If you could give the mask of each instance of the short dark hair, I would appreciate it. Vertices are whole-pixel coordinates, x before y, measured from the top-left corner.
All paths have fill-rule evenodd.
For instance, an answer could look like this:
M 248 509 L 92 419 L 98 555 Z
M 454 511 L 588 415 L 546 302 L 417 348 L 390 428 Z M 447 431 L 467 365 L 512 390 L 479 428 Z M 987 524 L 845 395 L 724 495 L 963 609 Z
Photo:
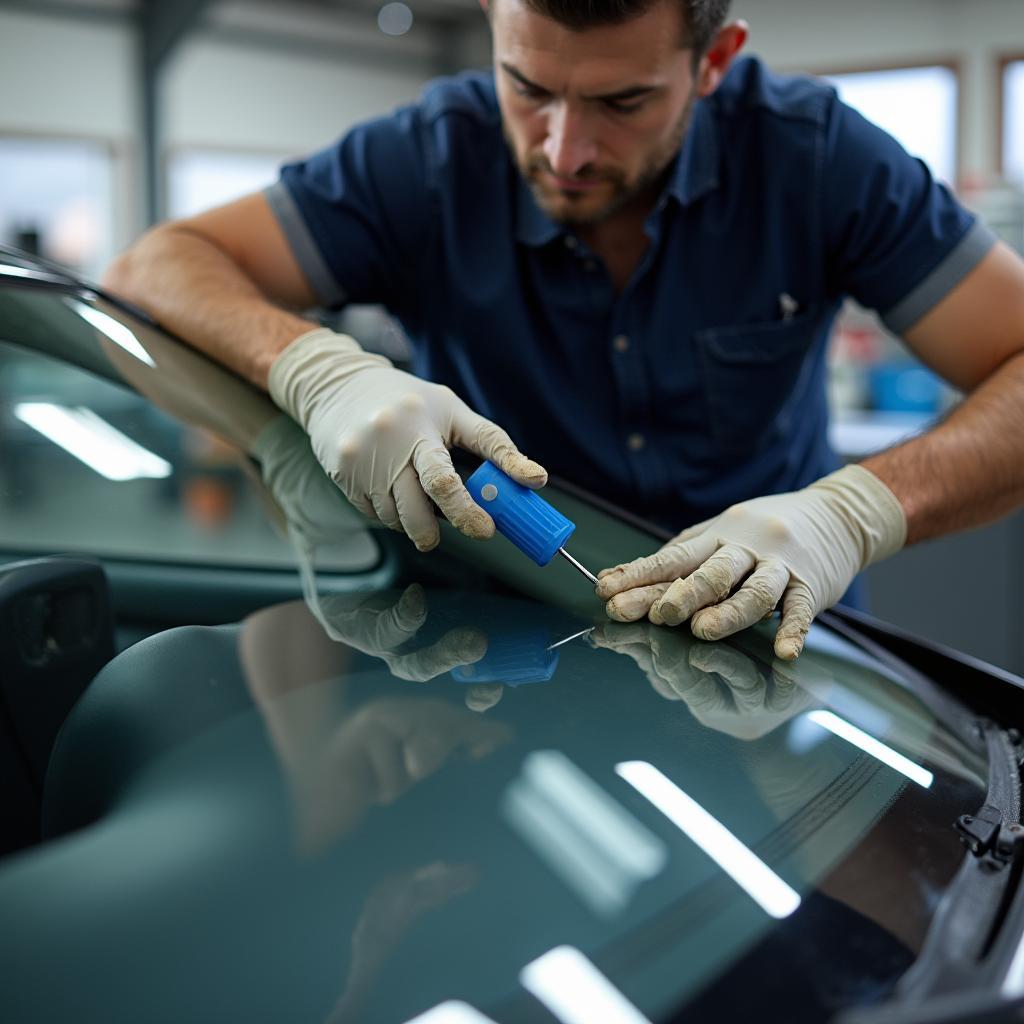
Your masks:
M 619 24 L 644 14 L 661 0 L 524 0 L 526 7 L 575 31 L 597 26 Z M 686 45 L 691 46 L 699 56 L 706 51 L 727 17 L 731 0 L 678 0 L 684 20 Z

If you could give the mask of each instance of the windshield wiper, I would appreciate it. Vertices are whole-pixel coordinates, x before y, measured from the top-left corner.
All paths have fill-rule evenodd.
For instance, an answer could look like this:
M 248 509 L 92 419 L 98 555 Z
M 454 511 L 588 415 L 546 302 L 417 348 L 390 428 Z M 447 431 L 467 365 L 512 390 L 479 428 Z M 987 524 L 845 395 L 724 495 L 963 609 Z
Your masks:
M 1005 730 L 988 721 L 977 724 L 988 751 L 989 779 L 985 803 L 978 811 L 962 815 L 954 825 L 969 853 L 945 893 L 927 935 L 920 957 L 899 982 L 894 998 L 882 1007 L 853 1010 L 840 1016 L 836 1024 L 938 1024 L 949 1021 L 993 1022 L 1023 1019 L 1024 1007 L 1024 889 L 1020 886 L 1024 854 L 1024 828 L 1021 824 L 1021 735 L 1015 730 Z

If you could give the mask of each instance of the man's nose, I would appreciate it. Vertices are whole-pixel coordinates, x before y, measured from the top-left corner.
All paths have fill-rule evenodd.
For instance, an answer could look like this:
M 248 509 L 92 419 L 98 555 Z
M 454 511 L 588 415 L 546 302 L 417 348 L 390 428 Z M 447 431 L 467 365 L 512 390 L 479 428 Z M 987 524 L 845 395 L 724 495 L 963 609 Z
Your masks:
M 570 109 L 566 103 L 559 103 L 550 115 L 547 136 L 544 143 L 543 151 L 553 172 L 562 177 L 574 177 L 585 167 L 597 158 L 597 144 L 589 135 L 582 111 Z

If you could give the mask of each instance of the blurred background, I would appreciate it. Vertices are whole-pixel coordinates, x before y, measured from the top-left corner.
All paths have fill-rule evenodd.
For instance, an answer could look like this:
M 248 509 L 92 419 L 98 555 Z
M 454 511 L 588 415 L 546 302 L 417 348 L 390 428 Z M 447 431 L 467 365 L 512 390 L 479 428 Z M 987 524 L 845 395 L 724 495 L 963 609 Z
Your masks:
M 0 241 L 64 265 L 93 280 L 115 253 L 155 220 L 192 213 L 271 183 L 281 162 L 324 145 L 356 122 L 413 99 L 431 77 L 489 63 L 489 37 L 477 0 L 292 0 L 0 0 Z M 817 74 L 833 81 L 843 98 L 895 135 L 1019 251 L 1024 250 L 1024 5 L 1018 0 L 738 0 L 732 10 L 752 24 L 750 48 L 777 70 Z M 869 573 L 872 612 L 1024 672 L 1024 519 L 1019 516 L 995 527 L 914 549 Z M 871 314 L 852 305 L 839 318 L 831 350 L 832 439 L 842 454 L 854 459 L 923 427 L 957 401 L 957 396 L 911 359 Z M 402 337 L 378 310 L 351 309 L 345 325 L 371 346 L 400 354 Z M 985 603 L 971 597 L 978 589 L 966 567 L 984 565 Z

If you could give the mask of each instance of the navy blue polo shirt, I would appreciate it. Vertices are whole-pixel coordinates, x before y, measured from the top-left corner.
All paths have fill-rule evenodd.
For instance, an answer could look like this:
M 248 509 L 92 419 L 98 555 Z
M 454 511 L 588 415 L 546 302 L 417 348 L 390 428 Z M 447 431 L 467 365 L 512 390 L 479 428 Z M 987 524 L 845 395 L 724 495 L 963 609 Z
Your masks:
M 990 249 L 994 237 L 890 137 L 839 101 L 831 87 L 808 78 L 776 76 L 754 58 L 739 60 L 716 92 L 695 105 L 692 124 L 645 226 L 651 244 L 626 288 L 617 295 L 603 265 L 576 236 L 544 215 L 519 175 L 504 141 L 492 74 L 468 73 L 429 84 L 418 103 L 358 127 L 310 158 L 286 166 L 267 196 L 309 281 L 324 304 L 382 303 L 396 316 L 412 341 L 415 373 L 450 386 L 472 407 L 506 429 L 523 451 L 557 474 L 673 530 L 711 516 L 738 500 L 803 487 L 838 464 L 828 446 L 825 353 L 831 322 L 846 295 L 877 311 L 895 332 L 910 327 L 956 285 Z

